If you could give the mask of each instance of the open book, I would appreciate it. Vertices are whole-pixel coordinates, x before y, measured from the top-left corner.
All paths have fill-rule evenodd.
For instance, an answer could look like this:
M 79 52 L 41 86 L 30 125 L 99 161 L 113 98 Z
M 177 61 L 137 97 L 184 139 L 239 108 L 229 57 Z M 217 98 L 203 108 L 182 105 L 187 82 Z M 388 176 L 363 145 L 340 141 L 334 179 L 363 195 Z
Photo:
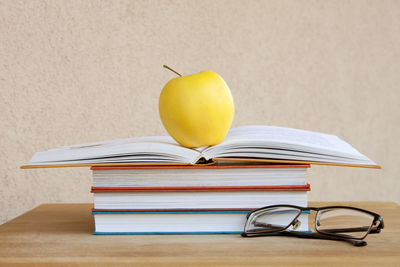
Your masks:
M 190 149 L 181 146 L 170 137 L 162 136 L 132 138 L 68 146 L 35 153 L 28 165 L 22 166 L 24 168 L 71 166 L 86 166 L 129 165 L 136 164 L 145 165 L 150 164 L 161 165 L 198 164 L 213 161 L 250 161 L 292 163 L 303 163 L 381 168 L 377 164 L 359 152 L 350 145 L 336 136 L 327 134 L 295 129 L 271 126 L 243 126 L 231 129 L 223 142 L 215 146 Z

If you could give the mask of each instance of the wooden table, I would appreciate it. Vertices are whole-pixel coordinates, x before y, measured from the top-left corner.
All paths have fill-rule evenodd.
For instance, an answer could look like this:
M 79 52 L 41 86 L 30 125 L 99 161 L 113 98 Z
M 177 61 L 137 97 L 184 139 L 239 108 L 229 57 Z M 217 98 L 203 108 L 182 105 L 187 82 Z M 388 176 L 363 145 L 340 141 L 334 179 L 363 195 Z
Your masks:
M 355 247 L 345 242 L 322 240 L 303 239 L 290 237 L 275 237 L 243 238 L 238 235 L 163 236 L 93 236 L 94 222 L 90 212 L 93 204 L 50 204 L 42 205 L 27 213 L 5 224 L 0 226 L 0 265 L 8 266 L 14 263 L 27 266 L 45 265 L 52 266 L 57 263 L 64 265 L 96 265 L 100 264 L 111 265 L 145 264 L 152 265 L 185 265 L 189 264 L 200 265 L 270 265 L 274 264 L 304 266 L 338 265 L 377 266 L 400 266 L 400 207 L 393 203 L 362 202 L 358 203 L 340 203 L 359 207 L 375 211 L 384 217 L 385 227 L 381 234 L 369 235 L 366 240 L 369 244 L 365 247 Z M 329 205 L 339 203 L 309 203 L 315 206 Z

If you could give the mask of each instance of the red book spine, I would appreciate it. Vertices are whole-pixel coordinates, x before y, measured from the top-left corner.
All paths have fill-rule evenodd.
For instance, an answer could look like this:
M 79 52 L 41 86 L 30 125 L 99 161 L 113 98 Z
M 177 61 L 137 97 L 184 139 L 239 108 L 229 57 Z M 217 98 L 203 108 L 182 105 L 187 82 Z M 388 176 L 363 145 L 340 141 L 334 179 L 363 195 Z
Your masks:
M 198 187 L 194 186 L 176 187 L 92 187 L 91 193 L 117 192 L 196 192 L 219 191 L 310 191 L 310 184 L 304 185 L 293 185 L 285 186 L 287 185 L 269 186 L 208 186 Z
M 249 168 L 308 168 L 311 166 L 308 164 L 272 164 L 254 165 L 248 164 L 250 165 L 186 165 L 182 166 L 178 165 L 174 166 L 163 165 L 159 166 L 158 165 L 152 166 L 92 166 L 90 170 L 100 170 L 131 169 L 226 169 Z

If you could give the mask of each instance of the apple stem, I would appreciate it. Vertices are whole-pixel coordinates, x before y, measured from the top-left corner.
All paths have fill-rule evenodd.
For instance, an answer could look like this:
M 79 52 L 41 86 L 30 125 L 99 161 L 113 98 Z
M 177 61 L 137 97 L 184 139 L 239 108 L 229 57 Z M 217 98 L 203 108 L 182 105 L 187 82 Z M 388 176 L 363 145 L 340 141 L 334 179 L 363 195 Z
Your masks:
M 180 76 L 182 76 L 182 75 L 168 66 L 167 65 L 163 65 L 163 67 L 171 71 Z

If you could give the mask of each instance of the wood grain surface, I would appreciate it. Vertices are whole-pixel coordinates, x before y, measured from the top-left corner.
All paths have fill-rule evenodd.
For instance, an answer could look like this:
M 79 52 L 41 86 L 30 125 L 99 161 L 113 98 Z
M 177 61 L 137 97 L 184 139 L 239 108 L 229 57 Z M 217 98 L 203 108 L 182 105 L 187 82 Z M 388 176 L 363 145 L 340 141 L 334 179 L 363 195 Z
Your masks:
M 372 202 L 346 203 L 314 203 L 309 206 L 319 206 L 337 204 L 350 205 L 367 209 L 378 213 L 384 217 L 385 226 L 382 233 L 368 236 L 366 240 L 369 244 L 365 247 L 355 247 L 345 242 L 324 240 L 303 239 L 291 237 L 273 237 L 243 238 L 238 235 L 196 235 L 192 236 L 182 235 L 124 236 L 98 236 L 92 235 L 94 228 L 94 220 L 91 214 L 92 204 L 48 204 L 42 205 L 19 217 L 0 226 L 0 266 L 18 265 L 23 266 L 47 266 L 60 265 L 64 266 L 133 265 L 161 265 L 165 266 L 188 265 L 234 265 L 238 266 L 261 265 L 320 266 L 324 265 L 341 266 L 400 266 L 400 207 L 394 203 Z

